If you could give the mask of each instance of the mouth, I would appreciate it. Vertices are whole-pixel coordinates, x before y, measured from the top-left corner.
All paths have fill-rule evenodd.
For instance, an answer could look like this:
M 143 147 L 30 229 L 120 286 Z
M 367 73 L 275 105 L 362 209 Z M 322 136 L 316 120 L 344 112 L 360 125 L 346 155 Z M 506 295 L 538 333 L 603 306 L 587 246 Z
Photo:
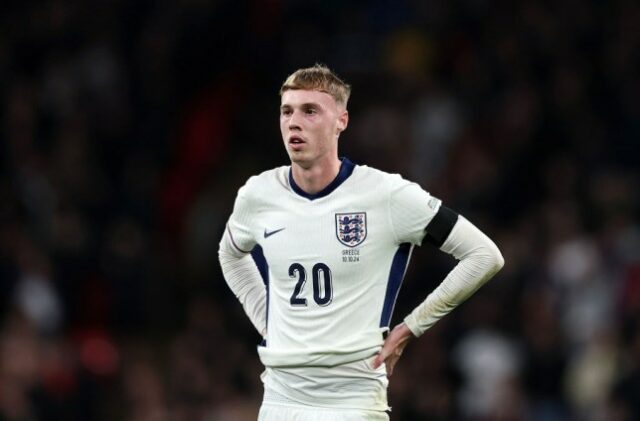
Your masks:
M 289 139 L 288 143 L 292 145 L 299 145 L 307 142 L 301 137 L 297 135 L 293 135 L 289 137 Z
M 289 147 L 291 151 L 295 152 L 302 151 L 305 147 L 306 141 L 301 137 L 297 135 L 293 135 L 289 137 L 288 142 Z

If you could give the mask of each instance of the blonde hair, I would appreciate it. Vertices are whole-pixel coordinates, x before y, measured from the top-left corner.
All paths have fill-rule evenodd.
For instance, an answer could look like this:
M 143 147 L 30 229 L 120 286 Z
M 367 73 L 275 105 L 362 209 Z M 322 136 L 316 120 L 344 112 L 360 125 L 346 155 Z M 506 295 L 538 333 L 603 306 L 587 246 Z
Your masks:
M 346 107 L 351 91 L 351 87 L 342 80 L 326 66 L 320 64 L 316 64 L 312 67 L 299 69 L 287 77 L 279 91 L 280 97 L 285 92 L 289 90 L 310 90 L 324 92 L 332 96 L 337 103 Z

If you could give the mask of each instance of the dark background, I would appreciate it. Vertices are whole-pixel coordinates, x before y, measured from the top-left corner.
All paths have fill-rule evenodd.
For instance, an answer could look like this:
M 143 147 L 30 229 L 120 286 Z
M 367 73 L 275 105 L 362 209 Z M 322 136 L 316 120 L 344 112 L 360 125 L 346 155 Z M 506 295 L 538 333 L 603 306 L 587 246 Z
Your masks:
M 254 420 L 261 399 L 260 364 L 254 348 L 259 339 L 221 276 L 217 261 L 217 245 L 237 190 L 250 175 L 288 162 L 278 130 L 279 85 L 292 70 L 319 62 L 327 64 L 353 86 L 349 128 L 341 138 L 341 153 L 356 162 L 403 174 L 473 221 L 500 245 L 507 266 L 483 289 L 408 348 L 392 378 L 389 394 L 393 420 L 447 419 L 488 420 L 640 419 L 640 229 L 639 224 L 640 52 L 640 5 L 634 1 L 305 1 L 101 1 L 59 0 L 1 3 L 0 24 L 0 420 Z M 392 321 L 397 323 L 434 288 L 456 262 L 427 246 L 415 251 Z

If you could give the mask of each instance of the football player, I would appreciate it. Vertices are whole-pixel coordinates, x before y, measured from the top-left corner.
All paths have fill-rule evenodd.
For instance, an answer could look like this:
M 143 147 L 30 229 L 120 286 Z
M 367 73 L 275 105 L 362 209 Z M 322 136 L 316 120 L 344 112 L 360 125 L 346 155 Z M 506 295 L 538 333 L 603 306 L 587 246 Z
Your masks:
M 281 86 L 280 127 L 283 141 L 291 163 L 250 178 L 239 191 L 219 249 L 219 260 L 227 283 L 243 306 L 251 322 L 265 339 L 257 350 L 265 369 L 262 378 L 265 390 L 258 420 L 388 420 L 387 381 L 405 346 L 471 295 L 504 265 L 503 257 L 493 241 L 465 218 L 445 206 L 416 183 L 339 157 L 337 141 L 350 122 L 347 106 L 351 88 L 325 66 L 317 65 L 295 71 Z M 386 336 L 396 300 L 413 247 L 429 242 L 460 261 L 434 291 Z

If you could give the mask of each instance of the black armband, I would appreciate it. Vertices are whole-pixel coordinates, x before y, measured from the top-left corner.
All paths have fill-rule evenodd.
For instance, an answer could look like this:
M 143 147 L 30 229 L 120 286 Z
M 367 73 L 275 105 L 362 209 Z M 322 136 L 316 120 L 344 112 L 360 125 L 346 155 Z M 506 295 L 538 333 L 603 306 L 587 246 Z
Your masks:
M 441 206 L 436 214 L 429 223 L 426 228 L 426 234 L 425 238 L 427 242 L 439 248 L 441 247 L 449 235 L 457 221 L 459 216 L 456 212 L 444 206 Z

